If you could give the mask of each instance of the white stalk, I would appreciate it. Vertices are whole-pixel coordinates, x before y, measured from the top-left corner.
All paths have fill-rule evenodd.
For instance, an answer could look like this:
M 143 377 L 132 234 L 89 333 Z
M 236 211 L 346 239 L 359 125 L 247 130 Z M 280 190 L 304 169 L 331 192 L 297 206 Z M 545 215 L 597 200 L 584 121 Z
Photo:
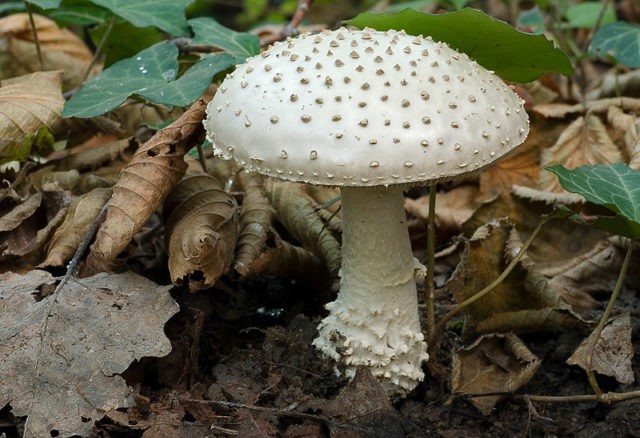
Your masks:
M 348 376 L 353 376 L 357 366 L 368 366 L 373 375 L 380 379 L 389 395 L 403 395 L 415 387 L 424 377 L 420 366 L 428 357 L 423 335 L 420 329 L 417 302 L 417 292 L 414 277 L 415 262 L 412 254 L 404 209 L 404 199 L 401 187 L 392 186 L 387 188 L 341 188 L 341 196 L 343 233 L 342 238 L 343 263 L 340 271 L 341 285 L 337 299 L 325 307 L 331 312 L 319 325 L 319 336 L 313 344 L 336 361 L 342 361 L 346 366 Z

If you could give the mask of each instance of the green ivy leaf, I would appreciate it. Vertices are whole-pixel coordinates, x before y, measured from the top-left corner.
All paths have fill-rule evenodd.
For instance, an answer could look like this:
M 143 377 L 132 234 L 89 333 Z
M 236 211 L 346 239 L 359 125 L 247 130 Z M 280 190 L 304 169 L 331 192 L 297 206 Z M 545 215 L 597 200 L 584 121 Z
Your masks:
M 49 17 L 59 23 L 68 25 L 87 26 L 99 23 L 103 23 L 109 19 L 112 15 L 112 13 L 104 8 L 95 5 L 84 3 L 68 5 L 64 4 L 47 14 Z
M 562 186 L 568 191 L 582 195 L 590 202 L 603 206 L 633 222 L 640 225 L 640 171 L 632 169 L 622 162 L 608 165 L 581 166 L 572 170 L 567 169 L 560 165 L 552 166 L 546 169 L 557 175 Z
M 607 4 L 601 19 L 600 14 L 602 13 L 603 5 L 601 1 L 586 1 L 581 3 L 571 5 L 566 10 L 564 15 L 567 21 L 568 22 L 560 24 L 562 28 L 594 28 L 600 19 L 600 25 L 612 23 L 616 21 L 616 16 L 615 11 L 611 5 Z
M 197 45 L 210 45 L 215 46 L 238 58 L 240 63 L 246 58 L 255 55 L 259 52 L 260 45 L 258 37 L 252 34 L 234 31 L 223 26 L 213 19 L 205 17 L 200 17 L 188 21 L 195 35 L 191 43 Z
M 381 30 L 394 29 L 404 29 L 407 33 L 415 35 L 422 34 L 431 36 L 436 40 L 448 43 L 452 48 L 466 53 L 486 68 L 492 70 L 502 78 L 518 82 L 529 82 L 550 71 L 568 75 L 572 75 L 573 69 L 567 55 L 559 49 L 555 48 L 552 42 L 542 35 L 533 35 L 520 32 L 504 22 L 489 16 L 475 9 L 467 8 L 458 11 L 437 15 L 422 13 L 408 9 L 395 14 L 381 14 L 363 13 L 346 22 L 359 28 L 370 27 Z
M 56 8 L 60 5 L 61 1 L 62 0 L 27 0 L 28 3 L 33 4 L 43 9 L 49 9 Z
M 640 67 L 640 26 L 620 21 L 615 23 L 609 24 L 604 26 L 597 31 L 592 40 L 589 49 L 591 56 L 604 58 L 607 57 L 612 57 L 618 62 L 622 63 L 632 68 L 636 68 Z
M 25 10 L 25 6 L 24 2 L 6 2 L 8 3 L 0 4 L 0 13 L 8 12 L 23 11 Z
M 105 7 L 120 17 L 139 27 L 155 26 L 173 36 L 188 36 L 189 34 L 184 9 L 194 0 L 91 0 L 92 3 Z
M 133 57 L 117 62 L 97 76 L 85 82 L 83 86 L 66 104 L 62 113 L 63 117 L 93 117 L 109 111 L 120 105 L 130 96 L 135 94 L 161 104 L 184 106 L 196 100 L 211 82 L 213 75 L 233 65 L 236 61 L 233 56 L 223 53 L 206 56 L 189 69 L 182 77 L 175 81 L 178 70 L 178 49 L 170 42 L 166 41 L 154 45 L 140 52 Z
M 102 52 L 105 54 L 105 68 L 120 60 L 131 57 L 144 49 L 164 40 L 162 31 L 152 26 L 141 28 L 119 19 L 113 26 L 110 36 L 104 43 Z M 104 23 L 101 25 L 92 27 L 89 31 L 89 34 L 96 47 L 103 39 L 109 24 Z

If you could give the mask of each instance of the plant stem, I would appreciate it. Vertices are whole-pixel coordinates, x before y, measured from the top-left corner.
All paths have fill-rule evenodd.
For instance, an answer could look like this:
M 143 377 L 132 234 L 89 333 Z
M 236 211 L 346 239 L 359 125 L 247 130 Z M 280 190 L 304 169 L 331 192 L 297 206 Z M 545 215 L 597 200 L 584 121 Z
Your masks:
M 116 16 L 112 15 L 104 34 L 100 41 L 92 58 L 84 73 L 82 81 L 83 82 L 88 78 L 91 71 L 95 65 L 99 57 L 102 53 L 103 48 L 111 33 L 116 20 Z
M 435 332 L 435 292 L 434 277 L 435 255 L 435 215 L 436 193 L 436 184 L 429 186 L 429 204 L 427 230 L 427 253 L 425 286 L 427 318 L 427 335 L 428 343 L 431 343 Z
M 622 287 L 633 251 L 633 246 L 631 243 L 628 248 L 615 286 L 605 310 L 600 320 L 598 325 L 594 331 L 588 345 L 588 347 L 585 359 L 585 364 L 588 380 L 596 395 L 599 399 L 603 397 L 603 393 L 597 382 L 597 380 L 592 365 L 592 360 L 596 345 L 609 318 Z
M 34 40 L 36 46 L 36 50 L 39 63 L 40 70 L 43 71 L 45 70 L 43 57 L 39 40 L 36 26 L 31 6 L 27 1 L 24 1 L 26 10 L 28 14 L 31 30 Z

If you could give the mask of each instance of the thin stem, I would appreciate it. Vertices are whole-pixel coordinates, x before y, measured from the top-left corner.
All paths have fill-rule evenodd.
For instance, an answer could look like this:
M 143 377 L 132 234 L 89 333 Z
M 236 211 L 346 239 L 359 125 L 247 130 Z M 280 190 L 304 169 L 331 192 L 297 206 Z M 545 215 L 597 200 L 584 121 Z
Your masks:
M 623 284 L 633 251 L 633 245 L 629 244 L 617 281 L 606 308 L 600 320 L 598 325 L 594 331 L 588 345 L 585 361 L 585 363 L 588 380 L 596 395 L 599 399 L 603 397 L 603 393 L 597 382 L 595 374 L 593 370 L 592 363 L 593 356 L 597 342 L 600 338 L 602 332 L 608 321 Z
M 427 318 L 427 337 L 429 344 L 432 341 L 435 329 L 435 292 L 434 277 L 435 255 L 435 215 L 436 193 L 436 184 L 429 186 L 429 204 L 427 230 L 427 251 L 425 287 Z
M 28 14 L 32 35 L 34 39 L 34 42 L 36 46 L 36 50 L 39 63 L 40 70 L 43 71 L 45 70 L 43 57 L 40 44 L 36 26 L 31 6 L 27 1 L 24 1 L 26 9 Z
M 435 357 L 436 352 L 439 347 L 441 335 L 445 328 L 448 321 L 469 306 L 482 298 L 490 292 L 506 278 L 518 264 L 541 229 L 549 220 L 553 219 L 553 216 L 543 216 L 528 238 L 516 256 L 511 261 L 504 271 L 492 282 L 486 287 L 452 309 L 439 321 L 435 328 L 433 340 L 433 348 L 430 352 L 431 357 Z
M 82 81 L 83 82 L 88 78 L 91 71 L 95 65 L 99 57 L 102 53 L 102 51 L 113 29 L 116 20 L 116 16 L 112 15 L 104 34 L 100 41 L 92 58 L 84 73 Z

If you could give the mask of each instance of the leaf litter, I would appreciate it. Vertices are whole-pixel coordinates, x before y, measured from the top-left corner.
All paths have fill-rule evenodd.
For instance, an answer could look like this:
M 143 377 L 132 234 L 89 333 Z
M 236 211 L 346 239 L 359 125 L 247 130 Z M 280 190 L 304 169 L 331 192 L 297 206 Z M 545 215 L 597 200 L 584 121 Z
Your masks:
M 196 178 L 208 181 L 185 194 L 174 192 L 186 180 L 187 150 L 199 142 L 203 106 L 196 105 L 180 120 L 181 111 L 132 100 L 103 117 L 70 121 L 67 149 L 50 154 L 48 163 L 7 173 L 0 191 L 0 245 L 3 277 L 0 322 L 1 329 L 20 326 L 33 334 L 18 349 L 12 346 L 21 336 L 2 333 L 5 362 L 13 373 L 34 365 L 32 345 L 42 343 L 41 374 L 33 373 L 1 381 L 0 418 L 30 430 L 89 436 L 99 418 L 98 430 L 146 436 L 260 435 L 309 436 L 372 434 L 379 436 L 546 435 L 591 435 L 640 429 L 635 401 L 594 412 L 593 405 L 555 404 L 526 396 L 590 394 L 583 370 L 584 344 L 613 286 L 626 246 L 606 233 L 565 221 L 548 221 L 528 251 L 499 287 L 449 322 L 436 360 L 444 364 L 452 392 L 443 392 L 433 376 L 401 404 L 389 404 L 364 369 L 349 384 L 337 377 L 334 367 L 309 347 L 316 324 L 323 303 L 332 300 L 340 264 L 340 204 L 337 192 L 323 188 L 304 189 L 244 175 L 228 164 L 204 157 L 213 180 L 199 170 Z M 490 283 L 506 268 L 530 235 L 541 215 L 551 212 L 554 201 L 567 203 L 585 219 L 603 212 L 581 197 L 564 191 L 545 167 L 555 163 L 572 169 L 587 164 L 622 162 L 638 170 L 640 100 L 631 97 L 607 98 L 604 84 L 599 98 L 575 105 L 575 90 L 547 74 L 533 83 L 516 87 L 533 111 L 531 134 L 525 145 L 495 167 L 457 183 L 440 184 L 438 205 L 437 311 L 439 316 Z M 620 298 L 620 316 L 610 319 L 591 362 L 605 390 L 635 389 L 631 372 L 640 366 L 630 336 L 639 325 L 636 295 L 640 281 L 633 269 Z M 34 268 L 38 266 L 57 272 L 68 263 L 113 190 L 111 217 L 95 241 L 86 273 L 124 268 L 129 273 L 92 276 L 68 282 L 55 303 L 46 290 L 54 289 L 57 278 Z M 423 257 L 427 199 L 425 190 L 412 188 L 406 200 L 416 257 Z M 51 93 L 52 111 L 43 125 L 58 139 L 62 98 Z M 47 73 L 47 81 L 61 81 L 69 84 L 73 77 L 66 69 L 63 75 Z M 28 33 L 10 32 L 0 35 L 30 45 Z M 182 311 L 170 319 L 177 309 L 170 297 L 168 283 L 183 283 L 171 291 Z M 203 210 L 181 211 L 183 201 L 201 204 Z M 157 131 L 147 127 L 178 119 L 171 127 Z M 204 224 L 205 234 L 190 233 L 195 224 Z M 39 124 L 34 122 L 21 135 L 30 136 Z M 162 327 L 172 342 L 172 352 L 159 360 L 169 349 Z M 127 313 L 124 321 L 104 317 Z M 170 264 L 184 269 L 172 276 Z M 154 283 L 130 273 L 140 271 Z M 48 305 L 54 318 L 43 318 Z M 43 382 L 60 389 L 46 391 Z M 41 331 L 43 319 L 51 330 Z M 640 263 L 637 253 L 631 265 Z

